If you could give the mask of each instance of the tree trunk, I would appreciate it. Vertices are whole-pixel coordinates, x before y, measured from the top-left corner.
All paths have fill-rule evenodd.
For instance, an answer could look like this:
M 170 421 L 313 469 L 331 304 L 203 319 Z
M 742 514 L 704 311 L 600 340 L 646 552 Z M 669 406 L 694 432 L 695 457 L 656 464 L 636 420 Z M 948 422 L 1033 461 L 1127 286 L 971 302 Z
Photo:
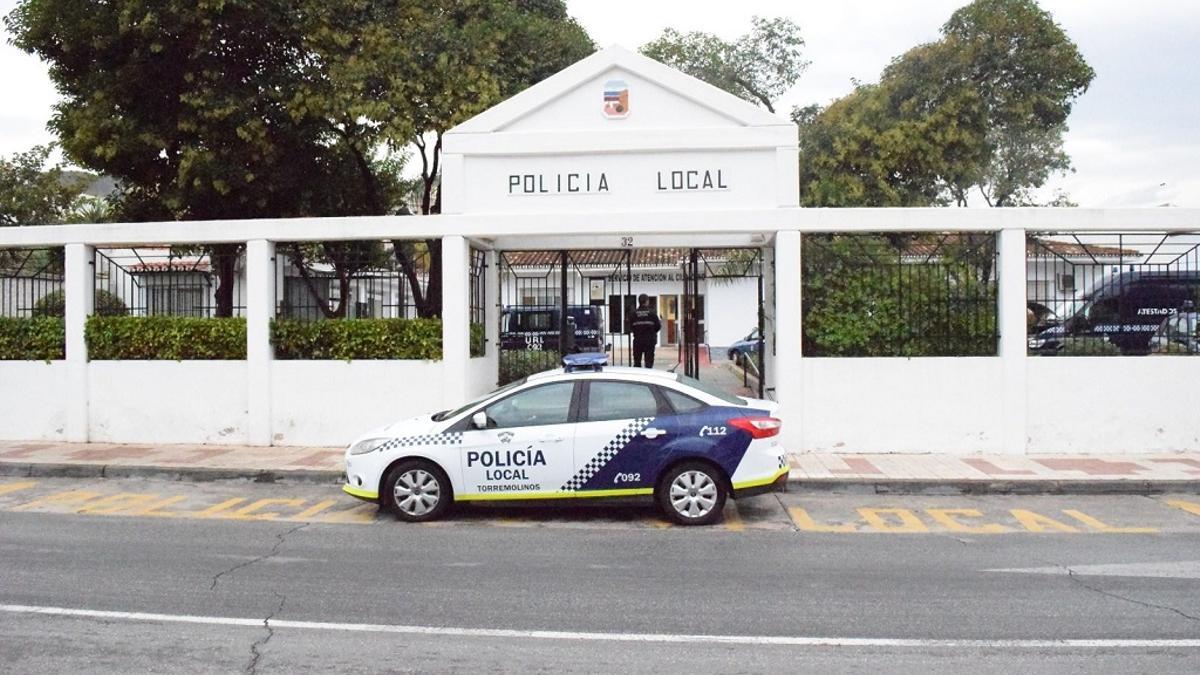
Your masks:
M 235 244 L 219 244 L 211 246 L 210 259 L 212 267 L 217 279 L 217 286 L 215 294 L 215 316 L 225 318 L 233 316 L 234 294 L 234 286 L 236 275 L 236 263 L 241 251 L 241 245 Z

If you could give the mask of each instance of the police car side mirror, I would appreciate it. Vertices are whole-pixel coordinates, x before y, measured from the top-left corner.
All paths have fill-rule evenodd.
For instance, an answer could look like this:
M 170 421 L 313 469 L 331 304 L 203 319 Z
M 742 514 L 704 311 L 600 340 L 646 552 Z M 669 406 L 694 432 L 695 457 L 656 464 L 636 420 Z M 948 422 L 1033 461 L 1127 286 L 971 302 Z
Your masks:
M 488 419 L 486 413 L 482 411 L 478 411 L 472 417 L 472 424 L 475 429 L 486 429 L 488 425 Z

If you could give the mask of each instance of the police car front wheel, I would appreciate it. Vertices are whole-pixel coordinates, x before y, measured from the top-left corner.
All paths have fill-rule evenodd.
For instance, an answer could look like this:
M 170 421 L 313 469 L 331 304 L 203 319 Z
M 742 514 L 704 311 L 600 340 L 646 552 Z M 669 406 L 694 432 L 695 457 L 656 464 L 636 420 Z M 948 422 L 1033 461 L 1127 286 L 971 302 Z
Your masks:
M 699 462 L 688 462 L 672 468 L 664 478 L 659 487 L 657 496 L 660 506 L 669 519 L 681 525 L 706 525 L 717 521 L 722 515 L 728 492 L 722 476 L 710 465 Z
M 382 494 L 385 501 L 385 506 L 401 520 L 412 522 L 423 522 L 433 520 L 441 516 L 449 506 L 453 499 L 449 480 L 441 469 L 430 462 L 423 460 L 407 460 L 398 464 L 389 472 Z

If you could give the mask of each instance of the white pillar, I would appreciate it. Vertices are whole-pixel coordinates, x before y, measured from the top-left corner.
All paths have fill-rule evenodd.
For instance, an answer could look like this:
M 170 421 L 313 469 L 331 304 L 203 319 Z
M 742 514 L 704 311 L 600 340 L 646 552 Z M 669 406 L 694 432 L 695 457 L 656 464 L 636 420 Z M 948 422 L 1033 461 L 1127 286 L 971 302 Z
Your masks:
M 773 383 L 783 422 L 780 441 L 788 452 L 802 451 L 802 399 L 803 395 L 801 346 L 802 342 L 801 309 L 801 239 L 799 231 L 781 231 L 776 234 L 774 256 L 775 291 L 774 296 L 775 331 L 775 378 Z
M 87 347 L 85 337 L 86 323 L 94 308 L 95 256 L 94 247 L 82 244 L 70 244 L 65 247 L 65 277 L 64 284 L 65 306 L 64 316 L 65 330 L 65 353 L 67 369 L 66 416 L 65 439 L 71 442 L 87 442 L 89 438 L 89 420 L 88 403 L 89 395 Z
M 247 441 L 250 445 L 267 446 L 272 445 L 271 406 L 271 365 L 273 358 L 273 350 L 270 340 L 270 323 L 275 313 L 275 243 L 263 240 L 253 240 L 246 244 L 246 293 L 248 410 L 247 421 Z
M 1026 352 L 1027 348 L 1026 247 L 1025 231 L 1019 227 L 1000 230 L 998 241 L 998 325 L 999 339 L 998 352 L 1002 362 L 1003 382 L 1001 452 L 1008 454 L 1022 454 L 1026 453 L 1027 425 L 1027 389 Z
M 442 237 L 442 322 L 443 374 L 445 398 L 444 406 L 456 407 L 468 399 L 471 389 L 468 379 L 470 354 L 469 335 L 469 248 L 465 237 L 457 235 Z

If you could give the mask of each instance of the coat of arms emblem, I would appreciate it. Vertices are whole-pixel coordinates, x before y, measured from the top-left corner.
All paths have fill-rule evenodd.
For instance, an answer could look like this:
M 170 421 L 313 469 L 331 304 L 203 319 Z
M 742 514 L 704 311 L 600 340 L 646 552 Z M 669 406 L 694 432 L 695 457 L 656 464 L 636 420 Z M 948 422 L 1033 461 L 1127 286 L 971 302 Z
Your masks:
M 623 119 L 629 115 L 629 91 L 628 84 L 623 80 L 608 80 L 604 86 L 604 97 L 603 114 L 610 119 Z

